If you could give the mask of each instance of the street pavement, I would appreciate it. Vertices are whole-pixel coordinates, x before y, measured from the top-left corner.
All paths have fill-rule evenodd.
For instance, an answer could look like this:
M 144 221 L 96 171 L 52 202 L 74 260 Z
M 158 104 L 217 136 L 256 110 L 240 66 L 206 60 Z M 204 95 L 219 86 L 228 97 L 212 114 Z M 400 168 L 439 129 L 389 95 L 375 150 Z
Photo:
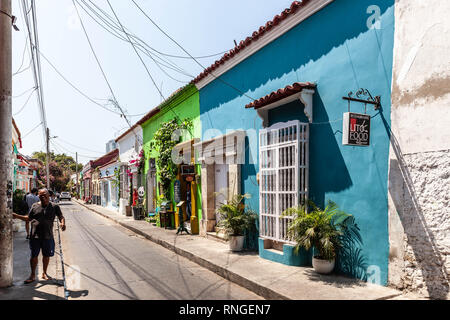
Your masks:
M 120 215 L 115 211 L 96 205 L 87 205 L 80 201 L 74 200 L 79 204 L 88 209 L 131 231 L 136 235 L 141 236 L 190 260 L 239 285 L 267 299 L 298 300 L 396 300 L 427 299 L 415 294 L 405 293 L 395 289 L 354 279 L 337 274 L 319 275 L 310 267 L 289 266 L 261 258 L 256 251 L 231 252 L 227 243 L 196 235 L 176 234 L 177 230 L 168 230 L 154 226 L 144 220 L 136 221 L 131 218 Z
M 13 286 L 6 288 L 0 288 L 0 300 L 64 300 L 64 286 L 58 234 L 58 226 L 55 222 L 54 234 L 55 242 L 55 256 L 51 258 L 49 264 L 47 272 L 54 279 L 46 281 L 41 279 L 42 271 L 42 254 L 40 254 L 36 274 L 36 281 L 30 284 L 25 284 L 22 282 L 30 276 L 30 265 L 29 261 L 30 257 L 29 241 L 26 238 L 25 223 L 20 221 L 20 228 L 18 232 L 14 232 L 13 253 Z
M 69 300 L 90 299 L 114 300 L 141 299 L 151 300 L 155 299 L 170 300 L 219 300 L 258 300 L 263 298 L 254 293 L 229 281 L 189 260 L 132 232 L 125 228 L 87 209 L 72 201 L 59 203 L 66 219 L 67 230 L 62 233 L 63 256 L 65 268 L 66 284 L 69 294 Z

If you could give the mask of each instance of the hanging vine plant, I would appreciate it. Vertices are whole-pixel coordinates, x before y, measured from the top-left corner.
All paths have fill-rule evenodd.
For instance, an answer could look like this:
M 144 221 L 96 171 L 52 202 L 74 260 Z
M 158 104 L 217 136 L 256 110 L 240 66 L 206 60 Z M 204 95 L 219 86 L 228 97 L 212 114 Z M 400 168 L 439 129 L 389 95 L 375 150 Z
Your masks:
M 159 152 L 156 162 L 159 169 L 159 175 L 163 189 L 163 192 L 166 199 L 170 199 L 170 195 L 169 193 L 171 182 L 176 178 L 177 172 L 177 165 L 172 160 L 172 151 L 174 147 L 179 141 L 172 140 L 172 135 L 176 130 L 185 129 L 191 131 L 193 123 L 191 119 L 185 119 L 179 123 L 175 118 L 162 124 L 160 128 L 154 135 L 155 145 Z
M 120 174 L 120 170 L 119 168 L 115 168 L 114 173 L 114 178 L 112 180 L 112 185 L 114 188 L 118 188 L 118 192 L 120 196 L 121 190 L 121 185 L 120 180 L 121 176 Z

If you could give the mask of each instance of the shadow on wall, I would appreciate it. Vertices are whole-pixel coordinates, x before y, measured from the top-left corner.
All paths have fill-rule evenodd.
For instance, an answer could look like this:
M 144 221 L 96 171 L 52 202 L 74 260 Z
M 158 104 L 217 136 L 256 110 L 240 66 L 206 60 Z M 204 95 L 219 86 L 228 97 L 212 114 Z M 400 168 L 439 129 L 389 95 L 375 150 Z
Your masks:
M 357 38 L 367 31 L 367 8 L 375 3 L 371 0 L 341 0 L 332 2 L 325 8 L 307 19 L 279 38 L 240 63 L 231 70 L 220 76 L 221 81 L 213 81 L 200 91 L 200 112 L 203 117 L 202 124 L 202 132 L 212 128 L 220 128 L 230 123 L 234 123 L 236 127 L 245 127 L 246 122 L 253 124 L 254 110 L 245 110 L 244 105 L 275 90 L 279 89 L 296 81 L 315 81 L 323 77 L 321 73 L 310 75 L 300 74 L 301 68 L 319 60 L 335 49 L 345 45 L 348 40 Z M 241 119 L 236 118 L 236 114 L 228 115 L 230 106 L 219 110 L 220 116 L 210 111 L 234 101 L 242 112 Z M 380 9 L 381 16 L 394 5 L 394 0 L 377 0 L 376 4 Z
M 325 203 L 326 193 L 333 192 L 339 192 L 350 188 L 353 184 L 348 169 L 337 141 L 341 139 L 341 131 L 333 131 L 328 115 L 321 98 L 319 88 L 314 97 L 314 121 L 310 126 L 310 150 L 309 197 L 318 207 L 325 207 Z
M 391 179 L 401 178 L 402 191 L 401 191 L 402 197 L 391 196 L 402 224 L 408 243 L 414 252 L 416 262 L 421 270 L 421 273 L 430 297 L 434 299 L 445 299 L 450 291 L 448 275 L 445 269 L 445 264 L 437 246 L 435 238 L 427 224 L 421 207 L 418 198 L 408 167 L 398 142 L 382 113 L 381 114 L 386 130 L 390 136 L 391 144 L 396 156 L 397 160 L 390 160 L 389 185 L 391 186 L 399 183 Z
M 250 146 L 249 138 L 247 135 L 245 138 L 245 144 L 246 148 L 245 153 L 245 163 L 241 165 L 241 190 L 245 190 L 244 181 L 250 180 L 259 191 L 259 186 L 256 179 L 256 168 L 257 158 L 258 158 L 256 154 L 252 154 Z M 258 251 L 259 225 L 259 219 L 256 219 L 255 227 L 245 233 L 244 248 L 250 251 Z M 250 208 L 256 212 L 259 210 L 256 210 L 259 206 L 257 202 L 248 203 L 248 201 L 246 201 Z M 253 199 L 258 199 L 258 195 L 251 195 Z
M 356 223 L 354 216 L 346 220 L 346 228 L 341 238 L 342 247 L 337 256 L 336 263 L 338 273 L 341 273 L 367 282 L 367 276 L 368 264 L 365 257 L 362 252 L 363 242 L 358 225 Z

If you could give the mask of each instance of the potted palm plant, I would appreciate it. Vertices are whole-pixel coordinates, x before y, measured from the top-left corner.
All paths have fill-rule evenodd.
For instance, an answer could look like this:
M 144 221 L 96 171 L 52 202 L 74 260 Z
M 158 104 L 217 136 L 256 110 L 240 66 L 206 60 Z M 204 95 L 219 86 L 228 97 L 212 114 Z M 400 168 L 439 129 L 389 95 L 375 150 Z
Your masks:
M 309 207 L 305 206 L 301 206 L 287 209 L 282 215 L 292 217 L 292 221 L 288 229 L 289 236 L 297 243 L 295 247 L 296 253 L 301 248 L 307 250 L 314 249 L 314 253 L 312 261 L 313 266 L 316 272 L 323 274 L 327 274 L 332 272 L 335 266 L 335 261 L 336 255 L 342 245 L 341 238 L 344 234 L 346 227 L 346 221 L 354 217 L 338 209 L 338 206 L 333 202 L 329 201 L 323 210 L 317 207 L 314 203 L 310 202 Z
M 220 216 L 220 220 L 218 224 L 219 227 L 223 227 L 229 238 L 229 246 L 231 251 L 242 251 L 243 247 L 245 231 L 251 229 L 255 223 L 257 215 L 244 204 L 244 199 L 248 199 L 250 196 L 246 194 L 244 195 L 235 195 L 225 203 L 222 204 L 216 209 Z

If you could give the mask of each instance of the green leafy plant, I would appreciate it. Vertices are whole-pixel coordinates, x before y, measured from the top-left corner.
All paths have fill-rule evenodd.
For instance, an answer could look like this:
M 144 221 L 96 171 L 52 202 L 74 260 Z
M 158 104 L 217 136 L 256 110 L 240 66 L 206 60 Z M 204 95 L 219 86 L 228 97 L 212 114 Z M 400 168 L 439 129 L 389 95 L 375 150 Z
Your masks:
M 165 197 L 168 199 L 170 198 L 170 187 L 171 183 L 175 178 L 177 174 L 177 165 L 172 160 L 172 153 L 173 147 L 180 141 L 174 141 L 172 138 L 172 134 L 177 130 L 183 129 L 190 130 L 193 124 L 191 119 L 186 119 L 180 122 L 175 119 L 170 120 L 170 121 L 163 123 L 154 135 L 154 145 L 158 150 L 159 155 L 156 161 L 158 168 L 158 172 Z
M 13 194 L 13 209 L 15 213 L 23 215 L 27 214 L 28 208 L 26 202 L 24 201 L 25 193 L 25 192 L 19 189 L 16 189 Z
M 158 227 L 162 226 L 160 224 L 160 215 L 159 213 L 155 215 L 155 222 L 157 227 Z
M 250 194 L 238 195 L 234 195 L 225 205 L 225 203 L 221 204 L 217 210 L 220 216 L 220 220 L 218 224 L 219 227 L 223 227 L 229 236 L 243 236 L 246 230 L 251 230 L 255 228 L 255 223 L 257 216 L 255 212 L 249 209 L 247 205 L 244 204 L 244 200 L 250 198 Z
M 160 196 L 156 198 L 156 202 L 158 207 L 160 207 L 163 202 L 167 202 L 167 201 L 164 195 L 162 193 Z
M 342 245 L 342 238 L 347 230 L 347 221 L 353 221 L 353 216 L 338 209 L 338 206 L 333 202 L 329 201 L 323 210 L 319 208 L 312 202 L 309 203 L 308 212 L 306 206 L 302 206 L 290 208 L 283 212 L 283 216 L 292 216 L 293 218 L 289 226 L 288 231 L 289 236 L 298 244 L 295 247 L 295 253 L 301 248 L 309 250 L 313 247 L 318 251 L 315 258 L 332 261 Z
M 114 188 L 118 188 L 118 193 L 120 196 L 121 192 L 120 187 L 121 187 L 120 180 L 121 176 L 120 173 L 120 168 L 115 168 L 114 173 L 114 178 L 112 180 L 112 185 Z

